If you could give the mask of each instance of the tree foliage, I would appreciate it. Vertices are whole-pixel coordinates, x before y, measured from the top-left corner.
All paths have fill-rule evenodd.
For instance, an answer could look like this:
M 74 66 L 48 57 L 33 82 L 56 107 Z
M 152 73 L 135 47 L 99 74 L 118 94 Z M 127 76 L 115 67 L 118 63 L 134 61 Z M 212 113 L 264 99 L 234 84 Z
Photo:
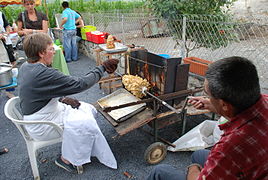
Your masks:
M 188 54 L 191 50 L 199 47 L 203 47 L 215 49 L 223 46 L 227 46 L 228 42 L 236 39 L 234 32 L 233 34 L 234 24 L 227 23 L 231 17 L 228 10 L 229 8 L 235 0 L 148 0 L 147 4 L 154 14 L 158 16 L 167 20 L 168 26 L 177 41 L 177 43 L 181 42 L 182 36 L 183 17 L 186 18 L 186 33 L 185 35 L 186 41 L 191 42 L 190 44 L 184 44 Z
M 81 13 L 90 13 L 103 12 L 117 10 L 128 10 L 130 11 L 137 8 L 140 8 L 145 5 L 143 1 L 136 0 L 132 1 L 114 1 L 100 0 L 102 1 L 94 0 L 87 0 L 89 1 L 81 0 L 72 0 L 70 1 L 69 1 L 71 9 L 79 11 Z M 48 16 L 50 24 L 50 27 L 55 27 L 56 24 L 54 15 L 58 13 L 62 13 L 63 9 L 61 5 L 62 1 L 63 0 L 56 0 L 54 1 L 46 4 L 48 11 Z M 19 14 L 19 13 L 23 11 L 24 9 L 22 5 L 9 5 L 5 7 L 0 10 L 5 14 L 7 18 L 10 23 L 14 20 L 16 21 Z M 45 3 L 35 8 L 39 11 L 46 13 Z
M 226 12 L 221 8 L 225 6 L 226 6 L 227 10 L 231 4 L 237 0 L 148 0 L 147 2 L 149 7 L 153 9 L 155 13 L 161 16 L 162 17 L 166 17 L 175 16 L 178 14 L 197 14 L 216 15 L 225 14 Z

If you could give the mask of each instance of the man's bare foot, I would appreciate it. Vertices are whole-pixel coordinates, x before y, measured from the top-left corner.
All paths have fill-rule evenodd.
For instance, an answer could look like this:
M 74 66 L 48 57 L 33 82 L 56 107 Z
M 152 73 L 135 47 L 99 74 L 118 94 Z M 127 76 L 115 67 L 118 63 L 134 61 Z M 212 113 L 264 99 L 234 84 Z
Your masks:
M 70 164 L 71 163 L 67 160 L 62 157 L 64 156 L 61 156 L 61 160 L 66 164 Z

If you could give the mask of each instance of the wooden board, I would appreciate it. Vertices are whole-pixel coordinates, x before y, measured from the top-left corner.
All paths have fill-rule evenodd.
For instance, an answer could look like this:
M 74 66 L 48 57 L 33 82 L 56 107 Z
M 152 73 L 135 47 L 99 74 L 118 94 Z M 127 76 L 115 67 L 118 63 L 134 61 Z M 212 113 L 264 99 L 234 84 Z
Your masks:
M 121 136 L 133 130 L 143 126 L 144 125 L 156 119 L 165 119 L 163 120 L 167 122 L 158 122 L 159 128 L 163 127 L 165 126 L 181 120 L 182 119 L 176 117 L 178 116 L 174 114 L 176 113 L 172 111 L 164 112 L 166 113 L 161 113 L 156 116 L 157 117 L 153 116 L 153 110 L 147 108 L 143 111 L 137 114 L 123 122 L 119 123 L 115 122 L 106 112 L 102 111 L 101 107 L 96 103 L 94 105 L 99 112 L 114 126 L 117 133 Z M 209 112 L 208 110 L 198 110 L 194 108 L 191 106 L 187 106 L 187 115 L 197 115 L 206 113 L 210 113 Z M 174 117 L 176 118 L 174 121 Z M 171 117 L 173 118 L 168 118 Z
M 125 121 L 119 124 L 115 129 L 119 135 L 123 135 L 126 134 L 131 131 L 140 127 L 141 127 L 151 121 L 157 118 L 153 116 L 152 117 L 153 111 L 151 109 L 147 108 L 145 110 L 137 114 Z

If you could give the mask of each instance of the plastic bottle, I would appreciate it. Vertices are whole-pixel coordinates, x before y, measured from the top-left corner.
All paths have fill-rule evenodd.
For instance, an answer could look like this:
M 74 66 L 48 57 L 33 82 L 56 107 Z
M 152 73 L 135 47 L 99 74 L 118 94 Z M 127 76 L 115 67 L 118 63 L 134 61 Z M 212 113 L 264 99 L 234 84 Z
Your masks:
M 13 20 L 13 22 L 12 27 L 14 32 L 17 32 L 18 30 L 18 28 L 15 22 L 15 20 Z

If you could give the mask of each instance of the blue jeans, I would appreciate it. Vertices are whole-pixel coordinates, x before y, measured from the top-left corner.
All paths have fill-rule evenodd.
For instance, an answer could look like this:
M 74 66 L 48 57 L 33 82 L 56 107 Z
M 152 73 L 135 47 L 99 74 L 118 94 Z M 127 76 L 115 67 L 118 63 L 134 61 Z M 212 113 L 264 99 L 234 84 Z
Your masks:
M 69 62 L 73 60 L 74 61 L 76 61 L 78 58 L 78 52 L 76 38 L 76 29 L 74 30 L 63 30 L 63 45 L 65 53 L 65 58 L 67 62 Z
M 186 180 L 186 176 L 188 176 L 182 171 L 177 169 L 172 166 L 164 164 L 159 164 L 161 165 L 157 165 L 152 171 L 147 178 L 147 180 Z M 207 158 L 210 151 L 208 150 L 198 150 L 193 153 L 191 157 L 192 163 L 199 163 L 203 168 Z
M 203 149 L 205 150 L 198 150 L 193 153 L 191 157 L 191 162 L 194 163 L 200 164 L 203 168 L 204 166 L 204 165 L 207 160 L 210 150 Z
M 82 41 L 82 38 L 78 36 L 76 36 L 76 41 L 78 44 L 81 39 Z

